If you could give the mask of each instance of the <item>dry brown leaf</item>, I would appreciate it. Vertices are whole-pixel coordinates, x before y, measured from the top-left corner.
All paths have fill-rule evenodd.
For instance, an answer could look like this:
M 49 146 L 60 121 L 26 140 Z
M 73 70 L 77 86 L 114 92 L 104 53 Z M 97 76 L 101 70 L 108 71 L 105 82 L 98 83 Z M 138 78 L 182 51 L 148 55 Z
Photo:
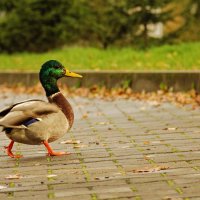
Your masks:
M 46 176 L 48 177 L 46 178 L 52 178 L 58 176 L 54 174 L 50 174 Z
M 83 114 L 82 117 L 82 119 L 84 119 L 88 118 L 88 114 Z
M 151 143 L 149 141 L 145 141 L 143 142 L 145 145 L 149 145 Z
M 82 142 L 79 140 L 75 140 L 71 139 L 73 140 L 67 140 L 59 142 L 62 144 L 80 144 Z
M 147 156 L 144 156 L 145 161 L 146 160 L 150 160 L 151 158 Z
M 107 122 L 98 122 L 95 124 L 100 125 L 107 125 L 111 123 Z
M 134 169 L 133 172 L 136 173 L 151 173 L 159 171 L 168 169 L 170 167 L 166 166 L 156 166 L 154 167 L 145 167 L 141 169 Z
M 108 176 L 104 176 L 106 177 L 96 177 L 93 179 L 97 180 L 101 180 L 108 179 L 111 177 Z
M 91 87 L 92 88 L 70 88 L 63 84 L 60 84 L 59 87 L 62 88 L 63 93 L 68 96 L 70 93 L 70 96 L 77 96 L 93 98 L 100 98 L 105 100 L 112 101 L 117 98 L 122 99 L 141 100 L 150 102 L 149 106 L 158 106 L 163 102 L 170 102 L 180 106 L 189 105 L 191 105 L 193 109 L 199 108 L 200 104 L 200 95 L 194 90 L 193 90 L 186 92 L 172 92 L 172 90 L 159 90 L 155 92 L 135 92 L 130 88 L 113 88 L 109 89 L 104 86 L 100 87 L 96 85 Z M 28 87 L 19 85 L 17 86 L 12 86 L 2 85 L 0 86 L 0 90 L 4 93 L 11 93 L 11 92 L 19 94 L 21 93 L 36 94 L 34 93 L 40 94 L 43 92 L 42 88 L 40 84 L 38 84 L 32 87 Z M 146 107 L 142 107 L 139 109 L 143 110 L 146 110 Z M 88 116 L 84 114 L 82 118 L 87 118 Z
M 178 129 L 175 127 L 167 127 L 169 128 L 165 128 L 162 130 L 166 130 L 173 131 Z
M 76 145 L 72 148 L 80 148 L 87 147 L 87 145 Z
M 45 151 L 39 151 L 36 153 L 41 154 L 45 154 L 47 152 Z
M 42 164 L 38 163 L 33 164 L 36 166 L 40 166 Z
M 15 174 L 13 175 L 9 175 L 4 178 L 6 179 L 19 179 L 23 177 L 19 174 Z
M 161 104 L 157 101 L 151 101 L 150 100 L 149 105 L 156 107 L 159 107 Z

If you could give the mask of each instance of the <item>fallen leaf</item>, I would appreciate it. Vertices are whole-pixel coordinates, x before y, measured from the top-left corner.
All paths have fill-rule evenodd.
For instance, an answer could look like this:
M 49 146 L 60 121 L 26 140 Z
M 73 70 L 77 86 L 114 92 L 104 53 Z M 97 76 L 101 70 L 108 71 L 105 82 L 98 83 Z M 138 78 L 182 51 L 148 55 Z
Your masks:
M 144 155 L 144 158 L 148 160 L 156 156 L 154 155 Z
M 42 164 L 38 163 L 33 164 L 36 166 L 40 166 Z
M 76 145 L 72 148 L 81 148 L 86 147 L 86 145 Z
M 88 118 L 88 114 L 83 114 L 82 117 L 82 119 L 84 119 Z
M 159 171 L 168 169 L 170 167 L 166 166 L 156 166 L 154 167 L 145 167 L 141 169 L 134 169 L 133 172 L 136 173 L 151 173 Z
M 67 140 L 59 142 L 62 144 L 80 144 L 82 142 L 79 140 L 75 140 L 71 139 L 73 140 Z
M 109 89 L 104 86 L 99 87 L 97 85 L 90 88 L 82 88 L 84 87 L 76 88 L 70 88 L 65 85 L 60 85 L 60 88 L 62 88 L 64 94 L 69 95 L 69 93 L 72 97 L 76 96 L 83 97 L 96 98 L 100 98 L 108 101 L 112 101 L 115 99 L 122 99 L 141 100 L 146 102 L 150 102 L 150 106 L 159 106 L 161 103 L 166 102 L 172 103 L 176 105 L 182 106 L 187 105 L 191 105 L 193 109 L 199 108 L 200 104 L 200 95 L 193 89 L 187 92 L 174 92 L 170 88 L 151 92 L 135 92 L 130 88 L 113 88 Z M 40 95 L 42 90 L 40 84 L 35 85 L 31 87 L 21 86 L 22 85 L 16 86 L 9 86 L 4 84 L 0 86 L 1 93 L 8 93 L 25 94 L 23 93 L 32 94 L 36 93 Z M 84 108 L 88 103 L 87 101 L 86 103 L 77 105 L 78 108 Z M 141 110 L 145 110 L 149 107 L 141 107 Z M 87 113 L 81 117 L 86 118 L 88 117 Z M 3 94 L 3 98 L 7 98 L 7 96 Z M 100 113 L 96 113 L 100 115 Z
M 4 178 L 6 179 L 19 179 L 23 177 L 19 174 L 14 174 L 16 175 L 9 175 Z
M 41 154 L 45 154 L 47 152 L 45 151 L 38 151 L 37 153 Z
M 177 130 L 177 128 L 175 127 L 170 127 L 162 129 L 165 130 L 169 130 L 170 131 Z
M 93 141 L 95 142 L 89 142 L 89 144 L 94 144 L 99 145 L 99 142 L 97 141 Z
M 95 124 L 100 125 L 107 125 L 111 123 L 107 122 L 98 122 Z
M 130 116 L 128 116 L 128 120 L 130 121 L 134 121 L 134 118 Z
M 0 190 L 7 188 L 6 186 L 0 185 Z
M 149 145 L 151 143 L 149 141 L 145 141 L 143 142 L 145 145 Z
M 97 180 L 101 180 L 108 179 L 111 177 L 108 176 L 104 176 L 106 177 L 96 177 L 93 179 Z
M 150 100 L 149 105 L 156 107 L 157 107 L 161 105 L 158 101 L 151 101 Z
M 144 156 L 145 161 L 146 160 L 150 160 L 151 158 L 148 156 Z
M 46 178 L 50 178 L 58 176 L 54 174 L 50 174 L 46 176 L 48 177 Z

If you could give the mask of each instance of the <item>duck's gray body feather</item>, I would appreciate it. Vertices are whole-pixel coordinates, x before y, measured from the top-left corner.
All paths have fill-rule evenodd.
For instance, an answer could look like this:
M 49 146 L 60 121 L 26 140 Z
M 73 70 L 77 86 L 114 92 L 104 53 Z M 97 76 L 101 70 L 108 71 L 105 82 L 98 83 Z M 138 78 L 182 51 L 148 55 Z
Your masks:
M 22 102 L 8 107 L 0 112 L 0 117 L 2 117 L 0 120 L 0 125 L 6 133 L 7 137 L 16 142 L 35 145 L 40 144 L 44 141 L 52 142 L 63 136 L 69 128 L 69 123 L 65 115 L 58 106 L 52 103 L 48 103 L 41 100 L 27 100 L 29 101 Z M 36 119 L 34 122 L 27 125 L 25 125 L 27 121 L 32 119 Z

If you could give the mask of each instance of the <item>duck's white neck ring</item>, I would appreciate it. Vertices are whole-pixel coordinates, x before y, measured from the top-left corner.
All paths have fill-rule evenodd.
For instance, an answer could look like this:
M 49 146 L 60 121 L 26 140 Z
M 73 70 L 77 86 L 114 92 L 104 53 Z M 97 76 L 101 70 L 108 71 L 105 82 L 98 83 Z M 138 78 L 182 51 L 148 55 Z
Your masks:
M 61 93 L 60 91 L 58 92 L 57 92 L 49 96 L 48 98 L 52 99 Z

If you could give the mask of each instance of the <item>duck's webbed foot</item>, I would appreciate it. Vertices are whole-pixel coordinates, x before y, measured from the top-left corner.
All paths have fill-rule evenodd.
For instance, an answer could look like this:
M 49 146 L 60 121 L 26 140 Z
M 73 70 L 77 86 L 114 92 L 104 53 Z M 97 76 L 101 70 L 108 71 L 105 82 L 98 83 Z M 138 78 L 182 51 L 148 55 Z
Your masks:
M 71 153 L 67 152 L 54 152 L 47 141 L 43 141 L 43 143 L 48 151 L 47 155 L 50 156 L 57 156 L 68 155 Z
M 12 153 L 12 149 L 14 144 L 14 142 L 12 139 L 9 145 L 4 147 L 6 150 L 8 156 L 12 158 L 20 158 L 24 156 L 21 155 L 15 155 Z

